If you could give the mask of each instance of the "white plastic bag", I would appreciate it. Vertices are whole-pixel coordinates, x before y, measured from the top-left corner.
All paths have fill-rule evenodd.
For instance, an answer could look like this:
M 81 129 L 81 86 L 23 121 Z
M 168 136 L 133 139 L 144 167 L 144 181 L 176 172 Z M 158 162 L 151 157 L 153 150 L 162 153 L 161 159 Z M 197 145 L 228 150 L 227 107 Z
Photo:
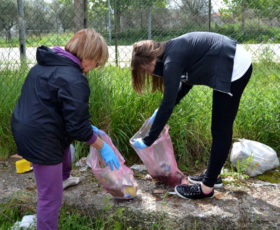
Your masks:
M 17 221 L 11 228 L 11 230 L 23 230 L 27 229 L 31 230 L 32 229 L 36 229 L 36 223 L 37 219 L 36 218 L 36 214 L 32 215 L 27 215 L 23 217 L 21 221 Z
M 263 173 L 268 170 L 270 170 L 279 166 L 279 160 L 275 151 L 270 147 L 262 143 L 250 140 L 243 139 L 239 139 L 239 142 L 235 142 L 233 145 L 230 157 L 230 160 L 235 168 L 242 167 L 246 166 L 246 174 L 252 177 L 259 175 Z

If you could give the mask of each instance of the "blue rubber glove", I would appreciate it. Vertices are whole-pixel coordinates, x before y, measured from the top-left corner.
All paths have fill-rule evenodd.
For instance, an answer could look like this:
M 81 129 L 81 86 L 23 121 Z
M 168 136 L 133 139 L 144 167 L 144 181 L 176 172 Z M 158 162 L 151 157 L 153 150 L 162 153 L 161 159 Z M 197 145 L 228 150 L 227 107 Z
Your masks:
M 92 125 L 91 124 L 93 131 L 94 131 L 96 135 L 105 135 L 105 132 L 101 130 L 100 130 L 96 127 Z
M 153 114 L 149 119 L 149 122 L 152 124 L 153 123 L 155 118 L 157 114 L 158 109 L 156 109 Z
M 142 138 L 137 138 L 133 140 L 133 146 L 137 149 L 143 149 L 147 147 L 148 146 L 144 143 Z
M 102 157 L 105 162 L 106 166 L 109 164 L 110 164 L 110 168 L 112 171 L 114 170 L 113 165 L 114 165 L 116 169 L 119 169 L 120 165 L 119 161 L 113 150 L 111 148 L 105 141 L 103 146 L 99 151 Z

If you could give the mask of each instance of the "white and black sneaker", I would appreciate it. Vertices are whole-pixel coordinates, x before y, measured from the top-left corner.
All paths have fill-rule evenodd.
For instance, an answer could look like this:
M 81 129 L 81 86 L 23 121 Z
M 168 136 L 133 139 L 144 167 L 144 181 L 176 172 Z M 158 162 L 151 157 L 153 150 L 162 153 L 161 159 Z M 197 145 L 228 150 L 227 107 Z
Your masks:
M 175 188 L 175 193 L 180 197 L 186 199 L 195 199 L 212 198 L 214 195 L 214 188 L 210 193 L 206 194 L 203 193 L 201 188 L 201 184 L 187 185 L 183 185 L 183 184 L 181 185 L 177 185 Z
M 206 169 L 204 172 L 198 175 L 188 176 L 188 181 L 194 184 L 198 184 L 202 183 L 203 180 L 206 174 Z M 222 182 L 222 178 L 219 176 L 216 181 L 214 185 L 214 188 L 222 188 L 223 186 Z

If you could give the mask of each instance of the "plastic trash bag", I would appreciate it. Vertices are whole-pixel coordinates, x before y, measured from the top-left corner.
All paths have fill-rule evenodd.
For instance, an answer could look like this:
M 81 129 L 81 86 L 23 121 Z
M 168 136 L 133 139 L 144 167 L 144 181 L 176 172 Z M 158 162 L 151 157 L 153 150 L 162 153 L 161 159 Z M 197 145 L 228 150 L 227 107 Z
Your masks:
M 21 221 L 17 221 L 11 228 L 11 230 L 22 230 L 29 229 L 29 230 L 33 229 L 35 230 L 36 228 L 36 223 L 37 221 L 36 214 L 32 215 L 28 215 L 24 216 L 23 217 Z
M 148 118 L 137 133 L 130 139 L 130 143 L 146 167 L 150 175 L 155 179 L 167 185 L 174 186 L 181 184 L 188 184 L 185 175 L 179 170 L 175 159 L 173 147 L 171 139 L 169 133 L 168 134 L 169 126 L 167 125 L 165 126 L 159 137 L 151 146 L 141 150 L 134 148 L 133 144 L 133 140 L 137 138 L 141 138 L 145 137 L 148 133 L 151 127 L 151 125 Z
M 74 162 L 75 162 L 76 158 L 75 152 L 75 148 L 73 144 L 70 144 L 71 161 Z
M 103 185 L 104 189 L 111 194 L 114 198 L 119 199 L 131 199 L 136 196 L 137 188 L 137 184 L 134 178 L 134 174 L 132 170 L 124 164 L 125 162 L 123 157 L 117 149 L 112 142 L 110 137 L 106 133 L 98 136 L 111 147 L 116 155 L 120 163 L 120 167 L 117 171 L 115 167 L 113 171 L 111 171 L 110 166 L 105 167 L 105 163 L 100 154 L 96 149 L 91 146 L 90 149 L 90 153 L 87 160 L 89 163 L 95 176 L 99 182 Z
M 259 175 L 263 173 L 268 170 L 270 170 L 279 166 L 279 160 L 275 151 L 270 147 L 266 145 L 259 142 L 245 139 L 239 139 L 239 142 L 234 143 L 231 151 L 230 160 L 235 168 L 239 167 L 237 165 L 245 164 L 246 170 L 246 174 L 252 177 Z

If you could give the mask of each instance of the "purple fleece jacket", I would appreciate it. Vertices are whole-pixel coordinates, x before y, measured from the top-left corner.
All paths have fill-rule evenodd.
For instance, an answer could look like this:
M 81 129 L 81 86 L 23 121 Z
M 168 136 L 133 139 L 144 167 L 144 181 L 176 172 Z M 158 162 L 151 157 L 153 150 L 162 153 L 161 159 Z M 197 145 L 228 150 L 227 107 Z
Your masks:
M 72 60 L 74 62 L 79 65 L 82 70 L 82 68 L 81 63 L 79 59 L 75 56 L 69 52 L 67 51 L 66 51 L 58 46 L 55 46 L 53 49 L 57 54 L 68 58 Z M 87 141 L 88 146 L 89 145 L 93 144 L 96 140 L 97 139 L 97 135 L 93 132 L 93 134 L 91 138 Z

